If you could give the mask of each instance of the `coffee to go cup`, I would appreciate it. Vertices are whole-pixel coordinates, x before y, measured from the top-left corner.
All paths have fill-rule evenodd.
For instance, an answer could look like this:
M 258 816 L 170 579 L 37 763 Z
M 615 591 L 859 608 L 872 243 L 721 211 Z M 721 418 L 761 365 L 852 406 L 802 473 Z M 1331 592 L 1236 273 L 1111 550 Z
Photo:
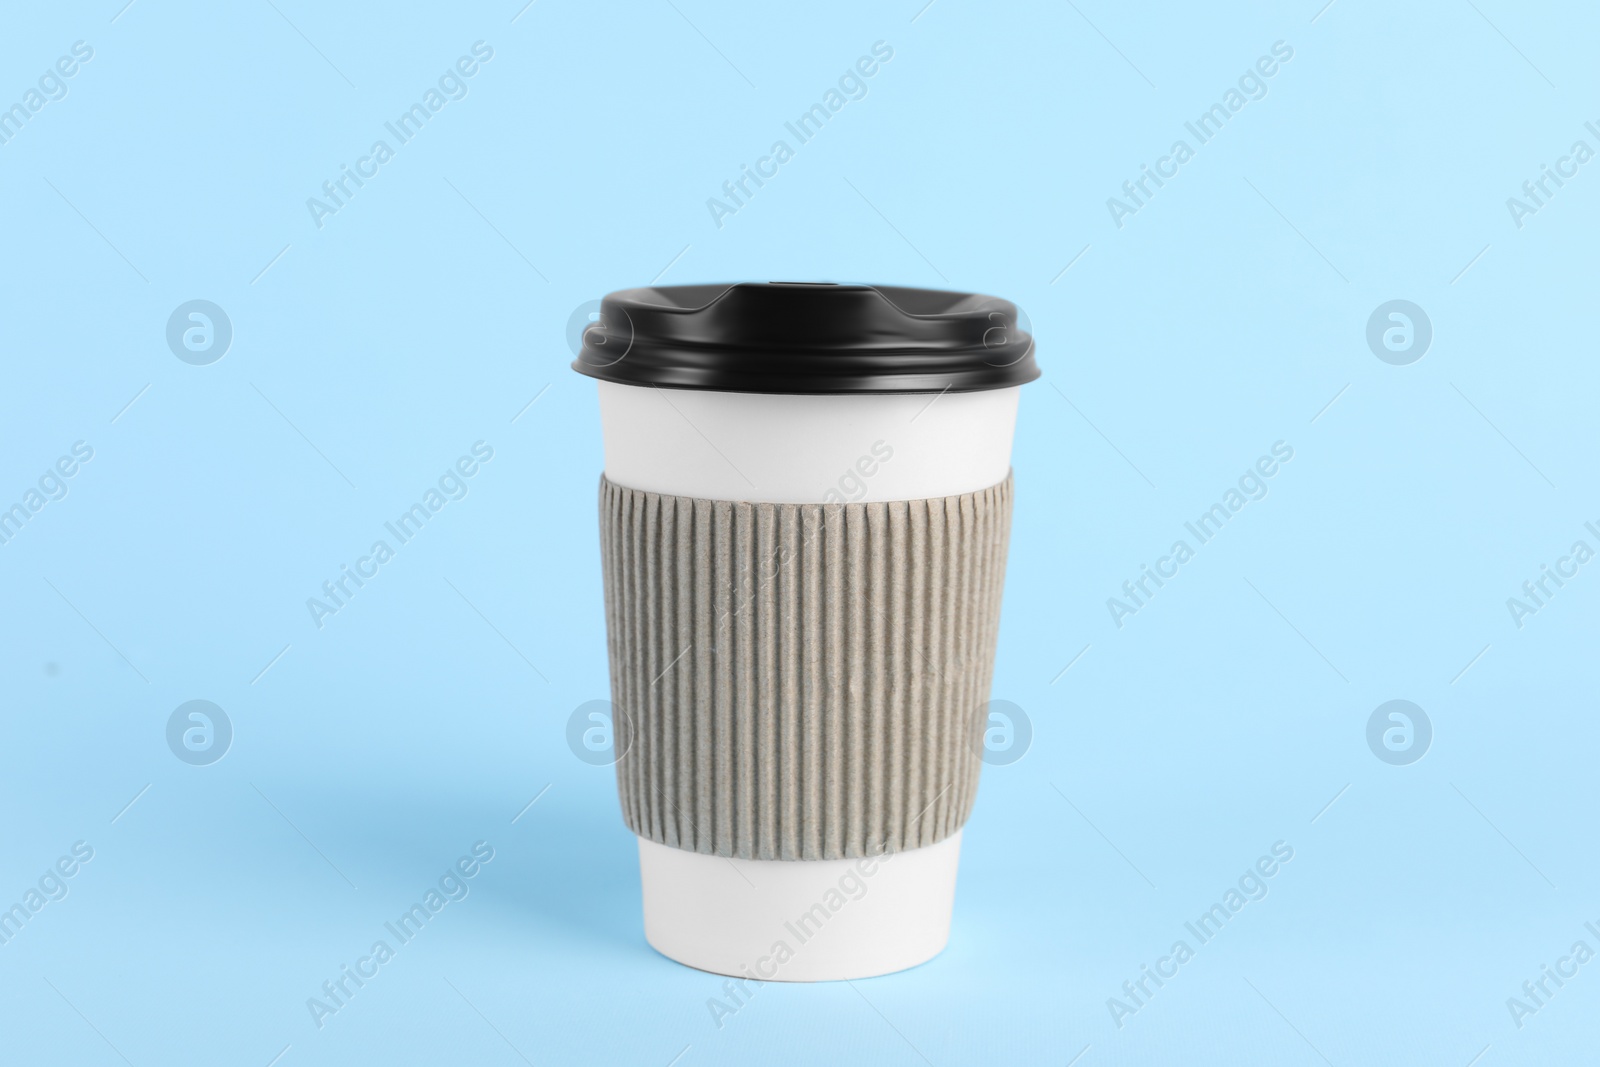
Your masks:
M 625 824 L 638 838 L 646 940 L 667 957 L 706 971 L 761 980 L 808 981 L 869 977 L 914 966 L 938 955 L 948 940 L 962 830 L 977 790 L 1013 499 L 1010 454 L 1020 386 L 1038 377 L 1031 337 L 1018 329 L 1015 305 L 989 296 L 885 286 L 765 283 L 636 288 L 607 295 L 572 368 L 597 380 L 605 456 L 599 495 L 602 563 L 620 803 Z

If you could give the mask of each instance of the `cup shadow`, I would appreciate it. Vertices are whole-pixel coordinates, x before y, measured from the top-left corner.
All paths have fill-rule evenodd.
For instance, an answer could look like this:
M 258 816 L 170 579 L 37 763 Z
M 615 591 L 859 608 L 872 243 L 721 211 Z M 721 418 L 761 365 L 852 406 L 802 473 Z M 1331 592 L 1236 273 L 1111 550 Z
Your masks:
M 360 793 L 328 790 L 323 783 L 307 783 L 291 792 L 296 809 L 339 813 L 313 830 L 319 845 L 360 887 L 363 895 L 399 913 L 482 840 L 494 848 L 494 858 L 472 882 L 473 913 L 496 916 L 509 938 L 577 940 L 635 954 L 654 955 L 643 936 L 637 845 L 613 805 L 609 809 L 558 785 L 519 815 L 501 796 L 449 787 Z

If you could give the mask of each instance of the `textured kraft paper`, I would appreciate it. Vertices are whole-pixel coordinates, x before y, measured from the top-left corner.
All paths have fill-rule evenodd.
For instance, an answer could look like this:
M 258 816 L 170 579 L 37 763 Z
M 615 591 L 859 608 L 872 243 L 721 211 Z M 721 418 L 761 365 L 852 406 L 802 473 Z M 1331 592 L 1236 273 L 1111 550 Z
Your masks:
M 632 490 L 600 479 L 600 513 L 608 640 L 622 812 L 631 831 L 665 845 L 708 854 L 755 859 L 831 859 L 868 856 L 932 844 L 959 830 L 970 812 L 979 777 L 983 707 L 988 700 L 1009 533 L 1012 480 L 959 496 L 879 503 L 786 505 L 699 499 Z

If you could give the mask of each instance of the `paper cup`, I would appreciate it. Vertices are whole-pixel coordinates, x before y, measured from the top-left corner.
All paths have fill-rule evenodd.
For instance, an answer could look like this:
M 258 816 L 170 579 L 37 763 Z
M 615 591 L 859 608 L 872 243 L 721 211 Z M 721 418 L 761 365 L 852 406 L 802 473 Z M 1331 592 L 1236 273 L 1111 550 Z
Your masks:
M 629 744 L 617 767 L 624 819 L 639 837 L 646 940 L 667 957 L 706 971 L 761 980 L 808 981 L 867 977 L 911 967 L 937 955 L 948 939 L 962 829 L 976 788 L 1010 513 L 1010 453 L 1020 385 L 1039 374 L 1011 304 L 991 298 L 921 290 L 776 284 L 635 289 L 609 296 L 574 368 L 597 378 L 605 453 L 601 513 L 613 703 Z

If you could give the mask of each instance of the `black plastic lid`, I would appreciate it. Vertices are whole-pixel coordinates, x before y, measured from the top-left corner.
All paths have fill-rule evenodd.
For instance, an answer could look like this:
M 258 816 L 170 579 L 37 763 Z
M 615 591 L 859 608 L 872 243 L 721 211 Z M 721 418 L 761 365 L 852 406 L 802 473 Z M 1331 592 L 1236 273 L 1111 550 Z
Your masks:
M 691 389 L 790 394 L 893 393 L 987 390 L 1022 384 L 1039 378 L 1032 337 L 1018 328 L 1015 304 L 983 295 L 898 287 L 824 283 L 773 282 L 651 287 L 617 291 L 603 298 L 599 320 L 584 331 L 581 351 L 571 368 L 594 378 L 617 383 Z

